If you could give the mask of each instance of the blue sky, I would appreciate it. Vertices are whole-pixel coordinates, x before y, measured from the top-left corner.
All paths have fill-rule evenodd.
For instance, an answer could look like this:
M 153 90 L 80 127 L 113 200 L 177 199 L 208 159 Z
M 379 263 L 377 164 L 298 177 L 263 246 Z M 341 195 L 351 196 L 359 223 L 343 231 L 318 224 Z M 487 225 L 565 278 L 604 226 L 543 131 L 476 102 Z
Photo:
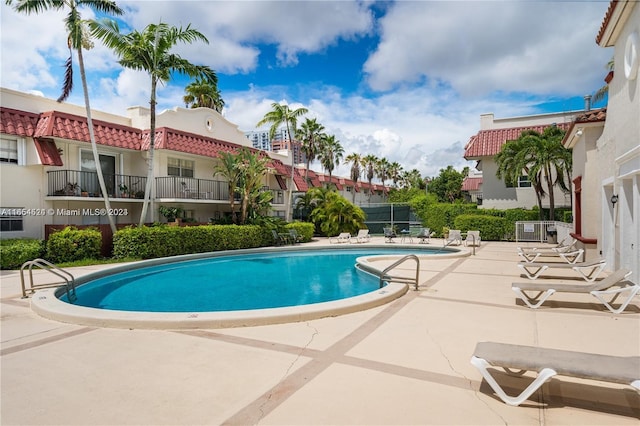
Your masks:
M 583 96 L 601 88 L 613 50 L 598 47 L 594 41 L 608 6 L 609 1 L 402 1 L 398 2 L 298 1 L 137 1 L 118 2 L 126 11 L 120 27 L 142 30 L 146 24 L 162 21 L 177 26 L 190 24 L 205 34 L 211 43 L 179 46 L 174 51 L 193 62 L 210 66 L 218 72 L 220 90 L 227 106 L 222 114 L 242 130 L 252 130 L 274 102 L 286 102 L 293 107 L 302 106 L 342 143 L 346 153 L 373 154 L 401 164 L 407 170 L 417 168 L 423 175 L 434 176 L 449 164 L 459 169 L 469 164 L 462 157 L 464 145 L 479 130 L 480 114 L 493 113 L 499 118 L 583 109 Z M 59 95 L 64 61 L 68 55 L 61 13 L 26 16 L 17 14 L 1 2 L 1 86 L 13 89 L 36 92 L 55 99 Z M 92 108 L 123 115 L 129 105 L 148 105 L 150 80 L 142 73 L 122 69 L 105 46 L 97 45 L 85 54 Z M 161 110 L 181 106 L 187 80 L 179 78 L 158 90 Z M 69 102 L 83 104 L 79 80 Z M 336 173 L 348 176 L 348 166 L 338 168 Z M 88 9 L 83 16 L 94 17 Z

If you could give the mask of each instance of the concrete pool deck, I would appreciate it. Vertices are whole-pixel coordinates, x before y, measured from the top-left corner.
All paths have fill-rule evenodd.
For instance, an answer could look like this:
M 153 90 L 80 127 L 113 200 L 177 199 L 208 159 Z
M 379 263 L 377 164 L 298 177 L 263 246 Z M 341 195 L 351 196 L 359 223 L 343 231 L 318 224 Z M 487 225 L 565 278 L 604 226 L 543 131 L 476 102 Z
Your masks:
M 42 318 L 30 309 L 29 300 L 21 299 L 18 271 L 1 271 L 0 322 L 1 424 L 109 424 L 176 425 L 205 424 L 348 425 L 409 424 L 510 424 L 637 425 L 640 414 L 640 394 L 631 387 L 559 376 L 552 379 L 520 407 L 509 407 L 499 400 L 469 361 L 478 341 L 492 341 L 622 356 L 640 356 L 640 298 L 636 297 L 624 313 L 614 316 L 590 295 L 557 295 L 536 311 L 522 306 L 510 288 L 512 282 L 521 280 L 515 243 L 484 242 L 473 256 L 421 262 L 420 291 L 411 290 L 389 304 L 350 314 L 295 323 L 238 328 L 187 330 L 153 330 L 102 328 L 67 324 Z M 70 268 L 75 277 L 110 266 Z M 524 380 L 501 377 L 501 382 L 521 391 Z M 572 283 L 570 271 L 553 272 L 555 276 Z M 308 244 L 328 245 L 326 238 Z M 443 241 L 435 239 L 430 245 L 440 247 Z M 382 237 L 373 237 L 374 243 L 383 243 Z

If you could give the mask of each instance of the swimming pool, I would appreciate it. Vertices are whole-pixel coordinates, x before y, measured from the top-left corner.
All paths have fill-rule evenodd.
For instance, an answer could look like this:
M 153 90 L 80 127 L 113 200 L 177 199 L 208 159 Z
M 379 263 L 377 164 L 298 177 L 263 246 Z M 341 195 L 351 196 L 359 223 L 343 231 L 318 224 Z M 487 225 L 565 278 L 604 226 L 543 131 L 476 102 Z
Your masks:
M 62 321 L 90 325 L 138 328 L 213 328 L 297 321 L 357 311 L 384 304 L 407 292 L 407 285 L 394 283 L 379 289 L 379 279 L 355 268 L 356 261 L 408 254 L 450 256 L 453 250 L 379 246 L 368 245 L 355 247 L 334 248 L 300 247 L 237 250 L 150 260 L 113 268 L 76 279 L 78 299 L 73 305 L 59 300 L 65 297 L 63 291 L 53 289 L 40 291 L 32 300 L 32 308 L 41 315 Z

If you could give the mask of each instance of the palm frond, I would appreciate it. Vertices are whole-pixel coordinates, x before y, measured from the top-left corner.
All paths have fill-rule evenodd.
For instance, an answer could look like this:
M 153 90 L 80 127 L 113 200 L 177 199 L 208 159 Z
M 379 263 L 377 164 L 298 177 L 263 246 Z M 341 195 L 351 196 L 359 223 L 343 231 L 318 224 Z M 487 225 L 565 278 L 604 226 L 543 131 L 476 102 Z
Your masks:
M 63 84 L 62 92 L 60 96 L 57 100 L 57 102 L 62 102 L 66 100 L 70 95 L 72 91 L 73 87 L 73 66 L 71 53 L 69 57 L 65 63 L 65 74 Z

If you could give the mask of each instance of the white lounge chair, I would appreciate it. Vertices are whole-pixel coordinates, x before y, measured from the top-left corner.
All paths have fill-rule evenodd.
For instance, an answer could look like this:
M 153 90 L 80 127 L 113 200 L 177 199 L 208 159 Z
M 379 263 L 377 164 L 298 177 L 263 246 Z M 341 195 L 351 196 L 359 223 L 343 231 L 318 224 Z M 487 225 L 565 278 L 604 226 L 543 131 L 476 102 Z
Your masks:
M 449 230 L 449 233 L 447 237 L 444 242 L 446 246 L 451 245 L 455 243 L 457 245 L 461 245 L 463 240 L 462 241 L 461 231 L 459 230 Z
M 549 262 L 520 262 L 516 265 L 521 268 L 525 274 L 530 279 L 537 279 L 541 274 L 549 269 L 571 269 L 576 271 L 584 279 L 588 282 L 594 281 L 605 267 L 607 262 L 603 259 L 598 259 L 600 260 L 589 262 L 585 262 L 573 264 L 569 263 Z
M 330 237 L 329 240 L 330 243 L 347 243 L 350 241 L 351 237 L 350 233 L 346 232 L 342 233 L 341 232 L 338 236 Z
M 535 251 L 539 250 L 546 251 L 560 252 L 575 251 L 576 249 L 575 244 L 576 246 L 577 240 L 571 236 L 567 236 L 561 241 L 557 245 L 537 246 L 526 247 L 528 246 L 518 247 L 518 251 Z
M 467 234 L 465 240 L 465 246 L 475 246 L 479 247 L 481 242 L 480 231 L 475 230 L 477 231 L 467 231 Z
M 531 308 L 536 309 L 552 295 L 559 292 L 590 294 L 597 298 L 602 303 L 612 312 L 616 314 L 624 311 L 635 295 L 640 292 L 640 285 L 638 285 L 626 280 L 631 273 L 631 271 L 624 269 L 619 269 L 605 278 L 587 285 L 583 284 L 568 284 L 544 282 L 528 283 L 512 283 L 512 290 L 522 299 L 525 304 Z M 628 295 L 617 309 L 611 305 L 618 297 L 626 293 Z M 605 300 L 605 297 L 611 297 L 611 300 Z
M 544 348 L 489 342 L 479 342 L 470 361 L 480 372 L 486 381 L 500 398 L 508 405 L 517 406 L 529 398 L 542 384 L 555 375 L 559 375 L 629 385 L 640 391 L 640 356 L 626 357 L 603 355 Z M 532 383 L 517 396 L 508 396 L 488 370 L 491 366 L 503 368 L 510 375 L 522 376 L 526 371 L 535 371 L 539 374 Z
M 370 237 L 369 230 L 367 229 L 360 229 L 355 237 L 350 238 L 351 243 L 365 243 L 370 241 Z
M 558 258 L 563 260 L 568 263 L 574 264 L 582 260 L 584 253 L 584 249 L 580 249 L 573 251 L 560 252 L 551 250 L 540 250 L 522 251 L 519 247 L 518 251 L 518 255 L 523 258 L 524 261 L 529 263 L 536 262 L 540 257 L 547 258 Z

